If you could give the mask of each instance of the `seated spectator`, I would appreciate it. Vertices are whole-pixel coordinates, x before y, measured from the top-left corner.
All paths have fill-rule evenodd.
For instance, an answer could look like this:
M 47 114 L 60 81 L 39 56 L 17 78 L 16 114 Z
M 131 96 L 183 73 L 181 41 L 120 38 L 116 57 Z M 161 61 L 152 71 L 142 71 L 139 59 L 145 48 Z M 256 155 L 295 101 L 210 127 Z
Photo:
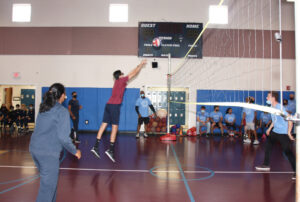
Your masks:
M 219 106 L 214 106 L 214 111 L 210 113 L 211 129 L 211 133 L 213 133 L 214 129 L 217 127 L 219 127 L 221 131 L 221 133 L 222 137 L 224 133 L 223 128 L 222 122 L 223 118 L 222 114 L 219 110 Z
M 30 104 L 29 107 L 28 114 L 27 112 L 27 117 L 28 123 L 34 123 L 35 121 L 35 111 L 32 104 Z
M 294 98 L 294 94 L 290 94 L 289 97 L 288 103 L 286 107 L 286 111 L 290 114 L 292 114 L 292 115 L 296 113 L 296 102 Z
M 210 127 L 211 127 L 210 125 L 209 114 L 206 110 L 205 106 L 202 106 L 200 112 L 197 112 L 197 114 L 196 119 L 197 117 L 196 124 L 197 135 L 200 134 L 200 136 L 205 132 L 202 132 L 202 127 L 206 127 L 206 135 L 208 136 L 210 132 Z
M 20 133 L 22 126 L 23 122 L 22 121 L 22 115 L 23 113 L 21 109 L 20 110 L 20 105 L 18 104 L 16 104 L 16 108 L 15 113 L 16 118 L 15 122 L 18 130 Z
M 288 105 L 288 100 L 287 99 L 283 99 L 283 106 L 286 108 Z
M 272 116 L 268 113 L 266 112 L 262 112 L 264 113 L 261 113 L 260 118 L 260 127 L 263 135 L 265 135 L 266 130 L 267 130 L 272 122 L 271 117 Z
M 10 106 L 10 111 L 8 113 L 8 117 L 7 115 L 8 120 L 7 123 L 10 129 L 11 134 L 13 132 L 15 128 L 14 124 L 16 120 L 16 114 L 14 108 L 14 106 Z
M 21 104 L 21 128 L 26 131 L 27 129 L 28 131 L 28 127 L 27 112 L 27 108 L 25 104 Z
M 6 104 L 2 104 L 1 107 L 0 111 L 2 112 L 3 118 L 1 121 L 1 128 L 2 126 L 4 129 L 7 124 L 7 120 L 8 110 L 6 106 Z
M 226 111 L 226 114 L 224 118 L 225 119 L 226 129 L 228 130 L 228 134 L 231 136 L 234 136 L 236 132 L 236 127 L 235 123 L 236 121 L 235 114 L 232 113 L 232 108 L 228 108 Z
M 242 114 L 243 112 L 242 121 L 242 125 L 244 121 L 246 122 L 245 131 L 247 134 L 247 138 L 244 139 L 244 143 L 251 143 L 251 135 L 253 134 L 255 139 L 253 143 L 254 144 L 259 144 L 258 137 L 257 139 L 257 134 L 255 129 L 256 111 L 253 109 L 247 108 L 243 108 Z M 246 100 L 246 102 L 250 103 L 254 103 L 254 100 L 250 98 L 252 97 L 247 97 Z
M 4 118 L 4 116 L 1 110 L 0 111 L 0 121 L 1 123 Z

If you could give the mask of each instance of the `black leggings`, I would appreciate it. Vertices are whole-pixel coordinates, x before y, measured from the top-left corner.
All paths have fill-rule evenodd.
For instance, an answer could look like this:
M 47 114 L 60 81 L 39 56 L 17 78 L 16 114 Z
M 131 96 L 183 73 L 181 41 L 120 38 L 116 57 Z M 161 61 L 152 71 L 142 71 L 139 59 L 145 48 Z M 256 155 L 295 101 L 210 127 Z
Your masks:
M 289 139 L 288 135 L 284 134 L 279 134 L 272 131 L 270 135 L 267 139 L 265 150 L 264 166 L 265 165 L 270 166 L 270 159 L 272 148 L 273 145 L 277 142 L 279 142 L 282 148 L 284 153 L 287 157 L 291 165 L 293 170 L 295 171 L 296 167 L 296 161 L 295 156 L 292 150 L 291 144 L 291 140 Z

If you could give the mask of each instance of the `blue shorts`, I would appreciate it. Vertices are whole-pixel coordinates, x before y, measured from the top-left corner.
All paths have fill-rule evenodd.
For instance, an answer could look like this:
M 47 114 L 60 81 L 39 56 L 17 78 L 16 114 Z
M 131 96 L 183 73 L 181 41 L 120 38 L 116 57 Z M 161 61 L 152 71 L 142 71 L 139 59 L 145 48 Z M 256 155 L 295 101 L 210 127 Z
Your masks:
M 114 125 L 119 125 L 120 111 L 121 104 L 106 104 L 103 117 L 103 122 L 106 123 Z

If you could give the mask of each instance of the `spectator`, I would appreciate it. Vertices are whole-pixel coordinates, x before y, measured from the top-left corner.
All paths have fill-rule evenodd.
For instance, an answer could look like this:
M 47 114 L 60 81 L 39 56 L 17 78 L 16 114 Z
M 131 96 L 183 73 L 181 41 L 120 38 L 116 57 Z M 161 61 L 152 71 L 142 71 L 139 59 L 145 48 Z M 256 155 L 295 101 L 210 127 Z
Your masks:
M 196 119 L 196 128 L 197 136 L 199 133 L 200 137 L 204 132 L 202 132 L 202 127 L 206 127 L 206 136 L 208 136 L 210 132 L 210 126 L 211 128 L 210 121 L 210 117 L 208 112 L 206 112 L 206 110 L 205 106 L 202 106 L 200 112 L 197 112 Z
M 283 99 L 283 106 L 286 107 L 288 106 L 288 100 L 287 99 Z
M 15 122 L 19 133 L 20 131 L 21 133 L 21 127 L 23 123 L 22 120 L 22 115 L 23 113 L 21 109 L 20 110 L 20 106 L 18 103 L 16 106 L 15 114 L 16 118 Z
M 8 113 L 8 117 L 7 115 L 8 119 L 7 123 L 9 126 L 11 134 L 13 132 L 15 128 L 14 124 L 16 120 L 16 113 L 13 106 L 10 106 L 10 111 Z
M 223 126 L 222 123 L 223 118 L 222 114 L 219 110 L 219 106 L 214 106 L 214 111 L 210 113 L 211 127 L 211 133 L 213 133 L 213 132 L 216 127 L 220 128 L 221 132 L 222 137 L 224 132 L 223 130 Z
M 4 118 L 4 116 L 1 110 L 0 111 L 0 121 L 1 123 Z
M 26 106 L 25 104 L 21 104 L 21 128 L 26 131 L 28 130 L 28 124 L 27 115 L 28 111 Z
M 228 130 L 228 134 L 231 136 L 234 136 L 236 132 L 236 124 L 235 126 L 236 119 L 235 114 L 232 113 L 232 108 L 228 108 L 226 111 L 226 114 L 224 118 L 225 119 L 226 129 Z
M 71 131 L 71 137 L 75 143 L 80 143 L 79 136 L 78 138 L 78 133 L 79 115 L 79 110 L 83 108 L 82 107 L 79 103 L 78 99 L 77 98 L 77 92 L 73 91 L 72 94 L 72 98 L 69 102 L 68 104 L 68 108 L 70 116 L 71 119 L 73 123 L 73 127 Z
M 254 144 L 259 144 L 258 137 L 257 139 L 257 134 L 255 128 L 256 112 L 254 109 L 244 108 L 243 109 L 242 114 L 243 112 L 242 120 L 242 124 L 244 120 L 246 122 L 245 131 L 247 134 L 247 138 L 244 139 L 244 143 L 251 143 L 251 135 L 253 134 L 255 139 L 253 143 Z M 247 97 L 246 100 L 246 102 L 254 103 L 254 100 L 250 98 L 252 97 Z
M 288 104 L 286 108 L 286 110 L 289 114 L 293 114 L 292 115 L 296 113 L 296 102 L 294 98 L 294 94 L 290 94 L 289 97 Z
M 2 104 L 1 107 L 0 111 L 2 112 L 3 118 L 1 121 L 1 127 L 5 128 L 5 127 L 7 123 L 7 116 L 9 111 L 8 110 L 6 106 L 6 104 Z
M 28 113 L 27 112 L 27 117 L 28 123 L 34 123 L 35 121 L 35 110 L 32 103 L 31 105 L 30 103 Z
M 261 112 L 260 119 L 260 126 L 259 126 L 261 129 L 262 134 L 263 134 L 262 138 L 265 139 L 265 134 L 267 127 L 268 129 L 272 121 L 271 119 L 271 115 L 269 113 L 265 112 L 263 112 L 262 114 Z

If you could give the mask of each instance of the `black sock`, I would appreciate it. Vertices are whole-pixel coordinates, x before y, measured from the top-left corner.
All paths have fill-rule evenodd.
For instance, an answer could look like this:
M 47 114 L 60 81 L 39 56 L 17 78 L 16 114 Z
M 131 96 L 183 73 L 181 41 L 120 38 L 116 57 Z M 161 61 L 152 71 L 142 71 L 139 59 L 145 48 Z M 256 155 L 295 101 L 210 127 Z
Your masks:
M 96 139 L 96 141 L 94 147 L 97 148 L 98 148 L 100 140 L 101 139 Z
M 114 145 L 115 143 L 114 142 L 110 142 L 110 146 L 109 150 L 112 152 L 114 152 Z

